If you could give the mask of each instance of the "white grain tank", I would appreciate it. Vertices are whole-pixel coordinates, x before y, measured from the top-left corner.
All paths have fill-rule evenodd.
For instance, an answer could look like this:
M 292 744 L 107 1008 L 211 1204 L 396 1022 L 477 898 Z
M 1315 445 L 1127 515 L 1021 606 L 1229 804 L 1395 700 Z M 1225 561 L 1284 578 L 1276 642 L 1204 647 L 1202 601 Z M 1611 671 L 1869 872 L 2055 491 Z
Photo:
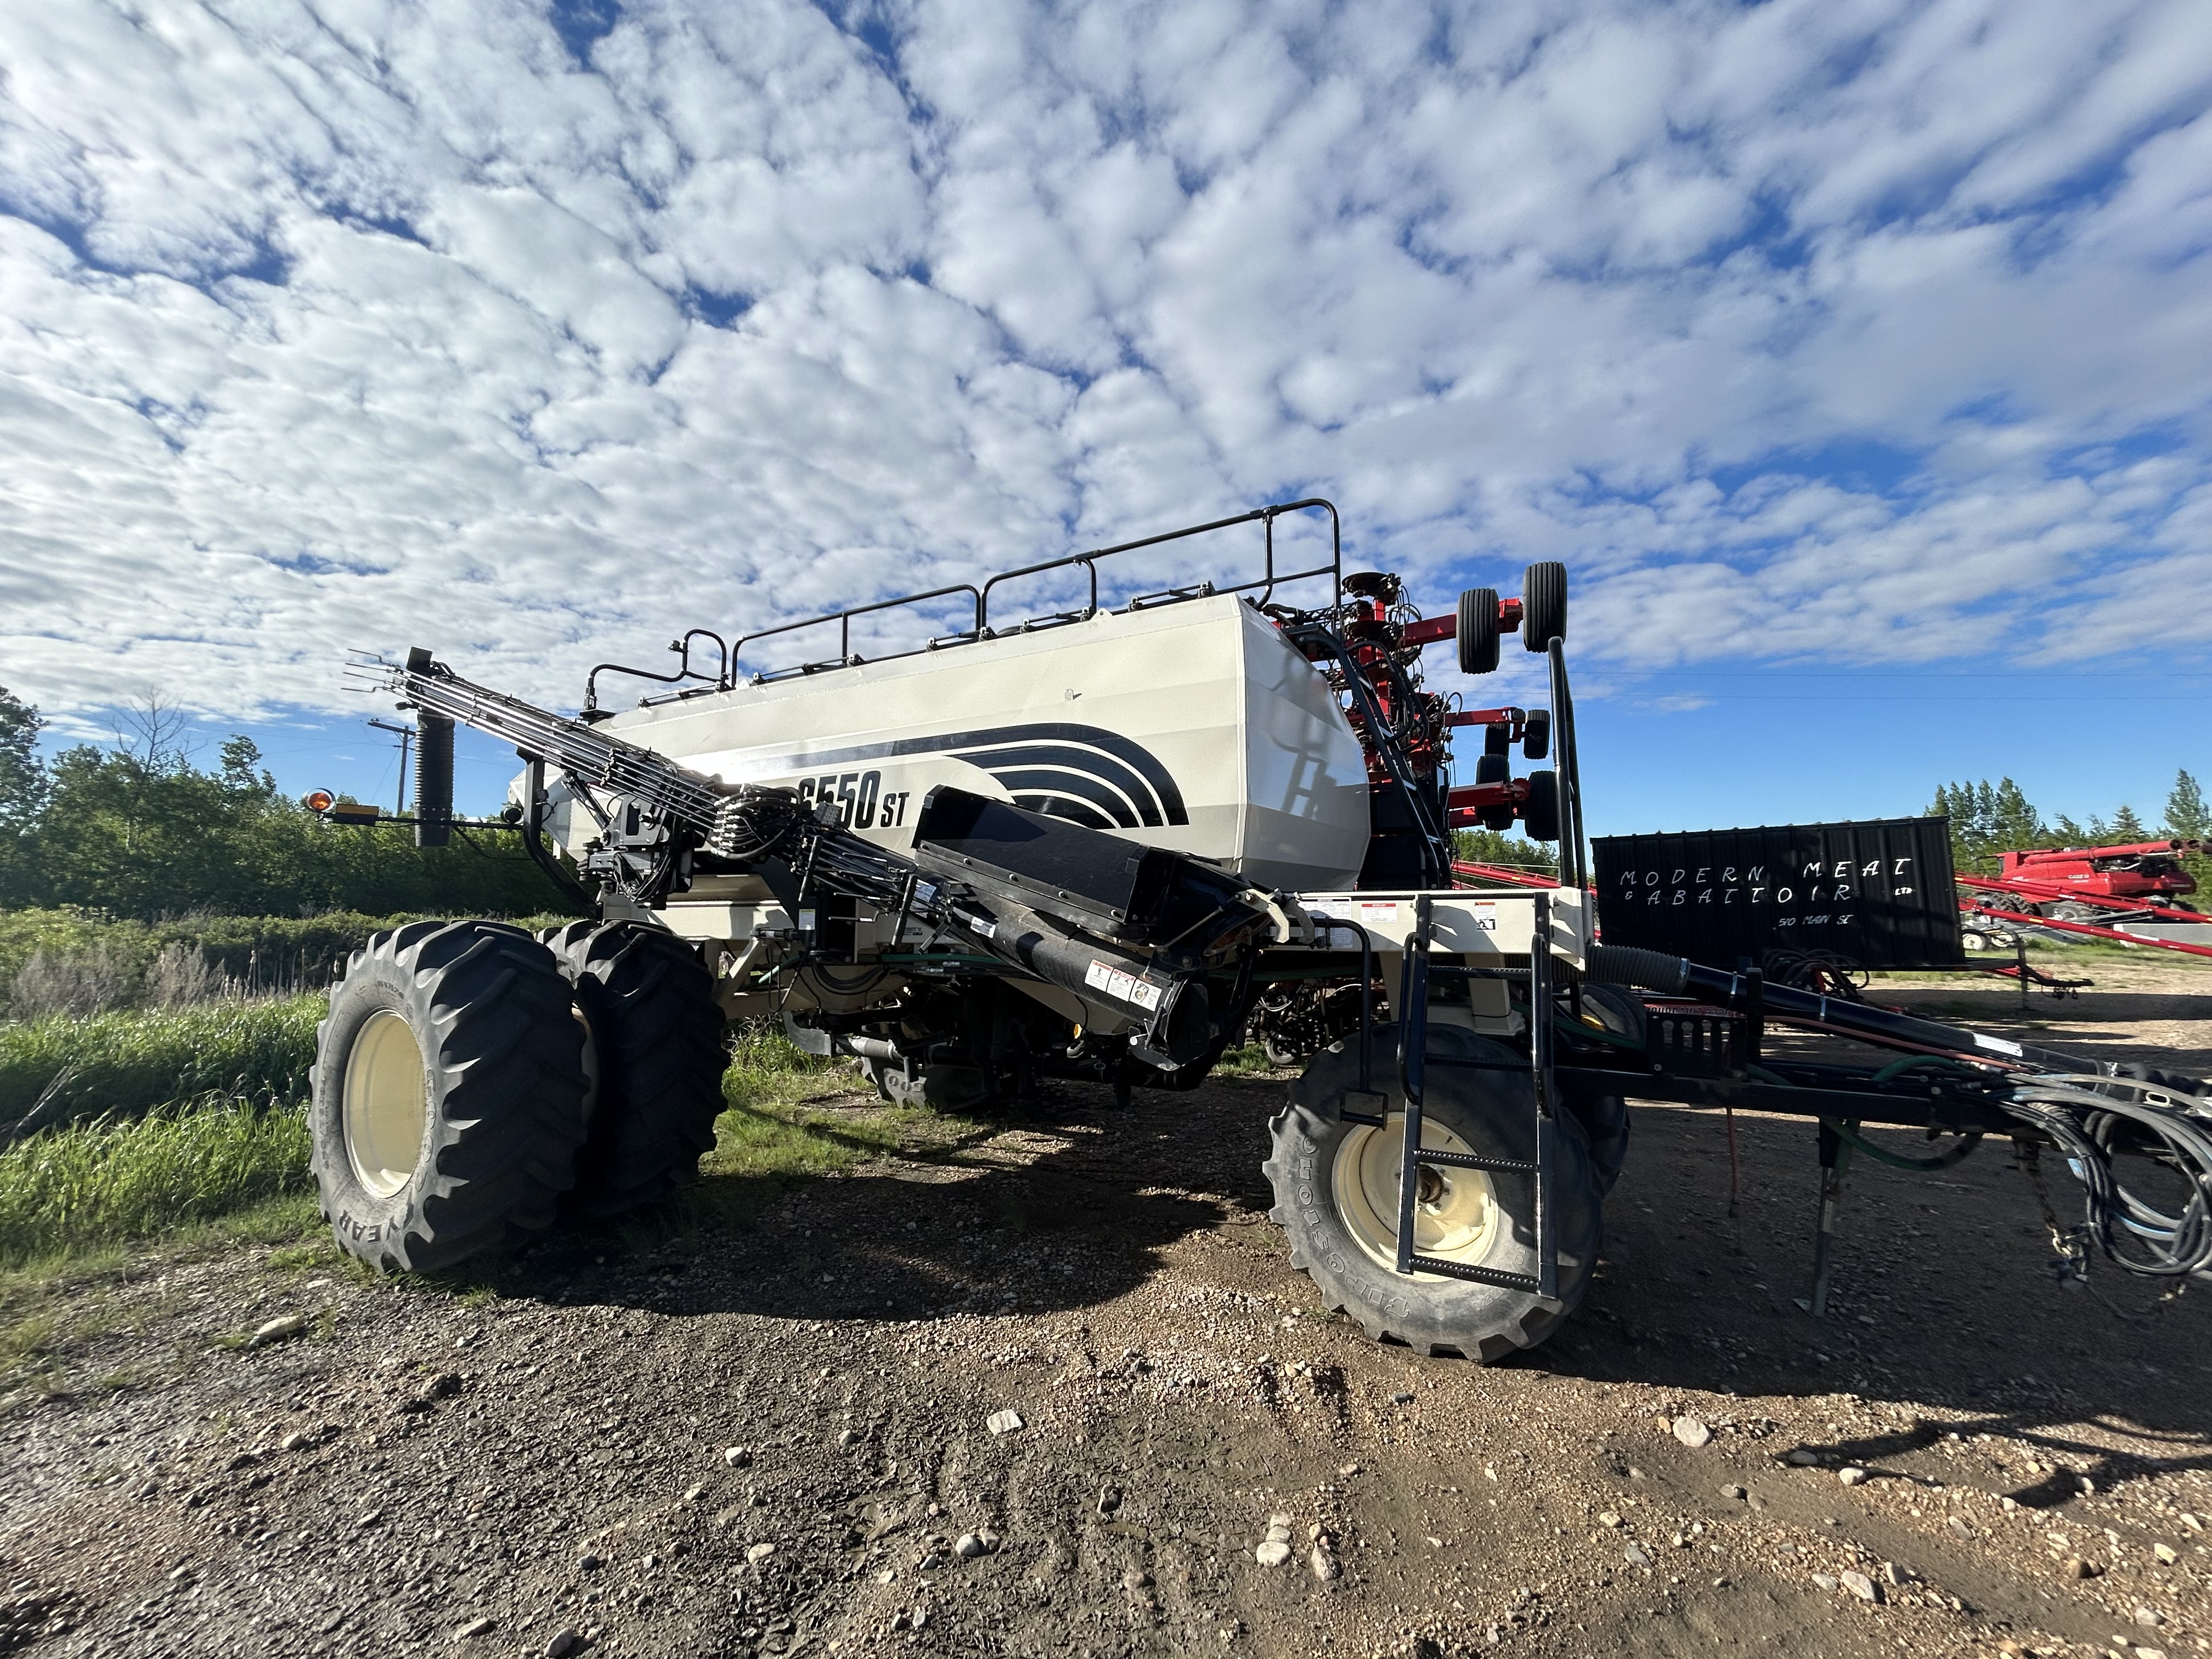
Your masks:
M 1250 604 L 1225 594 L 1121 612 L 877 662 L 827 669 L 633 708 L 610 718 L 605 729 L 725 781 L 783 785 L 838 802 L 847 827 L 894 850 L 910 847 L 915 817 L 930 788 L 946 783 L 1156 846 L 1202 856 L 1268 888 L 1340 890 L 1357 880 L 1370 836 L 1369 781 L 1362 749 L 1322 674 Z M 592 832 L 579 812 L 555 830 L 574 848 Z

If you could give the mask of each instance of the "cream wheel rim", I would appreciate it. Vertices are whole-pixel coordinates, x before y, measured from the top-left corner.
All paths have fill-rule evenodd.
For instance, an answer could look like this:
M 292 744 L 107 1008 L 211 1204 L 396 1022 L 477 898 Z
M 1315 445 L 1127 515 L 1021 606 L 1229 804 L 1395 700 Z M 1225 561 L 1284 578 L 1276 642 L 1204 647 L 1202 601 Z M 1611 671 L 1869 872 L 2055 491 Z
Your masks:
M 1340 1144 L 1334 1164 L 1332 1183 L 1337 1212 L 1355 1244 L 1379 1266 L 1395 1269 L 1404 1117 L 1392 1116 L 1383 1128 L 1355 1125 Z M 1415 1212 L 1414 1245 L 1419 1255 L 1470 1265 L 1480 1265 L 1491 1252 L 1501 1224 L 1501 1212 L 1488 1172 L 1463 1167 L 1422 1164 Z M 1470 1155 L 1475 1150 L 1448 1127 L 1425 1118 L 1422 1137 L 1423 1150 Z M 1439 1280 L 1444 1276 L 1423 1273 L 1416 1277 Z
M 413 1032 L 404 1018 L 388 1010 L 372 1013 L 356 1036 L 347 1062 L 343 1099 L 343 1130 L 348 1157 L 356 1178 L 366 1190 L 380 1199 L 393 1196 L 412 1178 L 420 1158 L 428 1116 L 423 1061 Z

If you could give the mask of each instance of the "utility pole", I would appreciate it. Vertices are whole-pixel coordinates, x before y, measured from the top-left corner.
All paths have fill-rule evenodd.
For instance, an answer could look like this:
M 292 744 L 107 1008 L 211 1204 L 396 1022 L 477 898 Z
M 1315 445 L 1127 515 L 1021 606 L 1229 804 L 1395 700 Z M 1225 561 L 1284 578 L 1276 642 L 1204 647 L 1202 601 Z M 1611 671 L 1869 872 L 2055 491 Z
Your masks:
M 390 723 L 371 717 L 366 723 L 374 727 L 399 736 L 400 762 L 398 781 L 395 799 L 394 817 L 404 816 L 410 749 L 416 733 L 416 727 Z

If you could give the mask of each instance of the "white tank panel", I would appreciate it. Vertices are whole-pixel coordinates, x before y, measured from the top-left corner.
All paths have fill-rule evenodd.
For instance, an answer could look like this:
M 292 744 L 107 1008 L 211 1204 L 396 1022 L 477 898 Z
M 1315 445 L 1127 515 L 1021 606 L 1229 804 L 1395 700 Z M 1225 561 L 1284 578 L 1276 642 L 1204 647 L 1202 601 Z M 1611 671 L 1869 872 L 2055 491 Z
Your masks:
M 1267 618 L 1235 596 L 1216 596 L 709 694 L 622 712 L 605 728 L 725 781 L 782 785 L 841 800 L 848 828 L 896 851 L 910 847 L 915 817 L 929 788 L 947 783 L 1153 845 L 1206 857 L 1271 888 L 1345 887 L 1357 878 L 1370 831 L 1364 755 L 1324 679 Z M 577 813 L 568 829 L 580 836 L 589 824 Z

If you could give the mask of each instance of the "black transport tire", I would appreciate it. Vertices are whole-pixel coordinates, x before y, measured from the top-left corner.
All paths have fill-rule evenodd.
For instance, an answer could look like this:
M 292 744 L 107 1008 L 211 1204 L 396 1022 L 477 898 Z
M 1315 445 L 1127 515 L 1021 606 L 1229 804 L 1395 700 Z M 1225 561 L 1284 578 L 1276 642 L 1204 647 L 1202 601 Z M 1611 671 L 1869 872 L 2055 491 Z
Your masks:
M 1545 768 L 1527 774 L 1528 795 L 1520 812 L 1526 835 L 1534 841 L 1555 842 L 1560 838 L 1561 830 L 1557 772 Z
M 1522 636 L 1524 647 L 1531 653 L 1545 653 L 1553 640 L 1565 640 L 1567 619 L 1567 574 L 1564 562 L 1541 562 L 1527 566 L 1523 580 Z
M 1499 660 L 1498 596 L 1494 589 L 1479 588 L 1464 591 L 1458 599 L 1455 634 L 1460 671 L 1471 675 L 1489 673 L 1496 669 Z
M 1527 713 L 1524 723 L 1523 755 L 1528 760 L 1535 761 L 1546 758 L 1549 752 L 1551 729 L 1551 716 L 1548 710 L 1536 709 Z
M 1579 1121 L 1589 1140 L 1593 1173 L 1601 1195 L 1609 1195 L 1616 1183 L 1628 1153 L 1632 1120 L 1626 1099 L 1619 1096 L 1571 1097 L 1567 1105 Z M 1646 1012 L 1641 1000 L 1624 988 L 1585 982 L 1578 991 L 1584 1022 L 1640 1051 L 1646 1043 Z
M 640 922 L 580 921 L 541 936 L 553 953 L 593 1040 L 597 1073 L 579 1178 L 563 1208 L 570 1218 L 587 1222 L 608 1219 L 653 1204 L 697 1177 L 699 1158 L 714 1146 L 714 1124 L 725 1106 L 721 1080 L 727 1064 L 724 1020 L 709 974 L 695 949 L 664 929 Z
M 1511 775 L 1510 757 L 1504 752 L 1487 753 L 1477 757 L 1474 770 L 1474 781 L 1478 786 L 1502 784 L 1510 781 Z
M 1588 1139 L 1592 1176 L 1600 1197 L 1609 1195 L 1618 1181 L 1628 1152 L 1632 1127 L 1631 1113 L 1626 1098 L 1617 1096 L 1607 1096 L 1574 1101 L 1569 1107 Z
M 1271 1214 L 1288 1235 L 1292 1265 L 1312 1277 L 1328 1310 L 1346 1311 L 1374 1340 L 1402 1343 L 1421 1352 L 1487 1362 L 1542 1342 L 1581 1299 L 1597 1256 L 1602 1209 L 1583 1131 L 1571 1113 L 1556 1119 L 1553 1191 L 1559 1257 L 1559 1298 L 1432 1275 L 1401 1276 L 1376 1252 L 1372 1212 L 1364 1222 L 1357 1213 L 1368 1158 L 1378 1150 L 1386 1161 L 1395 1157 L 1385 1132 L 1342 1120 L 1346 1093 L 1358 1086 L 1357 1047 L 1346 1042 L 1317 1056 L 1290 1090 L 1290 1103 L 1271 1123 L 1272 1152 L 1264 1167 L 1277 1200 Z M 1522 1073 L 1431 1067 L 1427 1074 L 1425 1146 L 1442 1132 L 1478 1154 L 1528 1161 L 1536 1149 L 1533 1091 Z M 1488 1204 L 1461 1213 L 1495 1213 L 1455 1255 L 1472 1264 L 1534 1273 L 1534 1177 L 1509 1173 L 1476 1176 L 1487 1186 Z M 1514 1051 L 1455 1027 L 1431 1027 L 1431 1053 L 1511 1064 Z M 1382 1114 L 1403 1127 L 1395 1037 L 1378 1031 L 1373 1051 L 1373 1084 L 1389 1097 Z M 1440 1213 L 1449 1212 L 1459 1188 L 1447 1184 Z M 1474 1172 L 1437 1170 L 1450 1184 Z
M 434 1272 L 549 1225 L 572 1180 L 586 1122 L 582 1029 L 573 1015 L 568 988 L 546 949 L 520 927 L 483 921 L 420 921 L 375 934 L 351 958 L 319 1030 L 310 1108 L 311 1161 L 325 1217 L 341 1249 L 386 1271 Z

